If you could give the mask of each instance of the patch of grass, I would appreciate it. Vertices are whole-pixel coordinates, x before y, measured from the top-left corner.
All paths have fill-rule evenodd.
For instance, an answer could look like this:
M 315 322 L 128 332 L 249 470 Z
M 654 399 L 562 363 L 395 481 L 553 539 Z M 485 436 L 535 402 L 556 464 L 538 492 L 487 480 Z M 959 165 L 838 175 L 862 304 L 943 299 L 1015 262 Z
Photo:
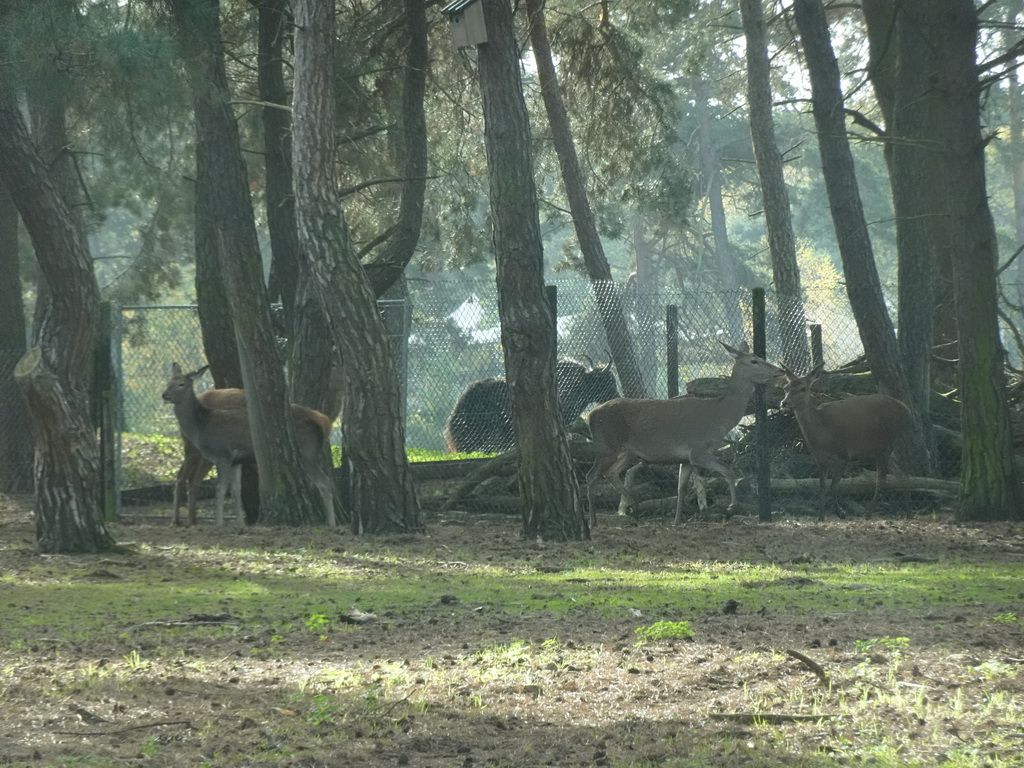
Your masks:
M 638 644 L 650 643 L 670 639 L 688 639 L 693 637 L 694 633 L 687 621 L 658 621 L 651 625 L 637 628 L 634 632 L 639 637 Z
M 136 539 L 129 554 L 43 558 L 24 545 L 28 524 L 0 543 L 0 593 L 6 617 L 0 625 L 0 689 L 9 705 L 0 719 L 0 740 L 12 764 L 105 766 L 137 761 L 171 765 L 408 764 L 546 765 L 827 767 L 858 764 L 1005 768 L 1019 762 L 1024 711 L 1024 665 L 1019 663 L 1019 601 L 1024 569 L 1014 548 L 1001 560 L 980 549 L 971 560 L 878 563 L 876 544 L 808 561 L 771 560 L 763 552 L 784 549 L 794 530 L 778 527 L 605 528 L 590 542 L 543 544 L 519 539 L 514 522 L 467 520 L 460 529 L 435 523 L 429 536 L 353 537 L 343 530 L 177 529 L 134 522 L 117 531 Z M 820 677 L 784 650 L 799 649 L 828 673 Z M 950 551 L 961 557 L 966 529 L 950 529 Z M 347 623 L 353 605 L 378 617 L 367 624 Z M 128 738 L 97 737 L 103 731 L 126 731 Z M 738 723 L 720 716 L 760 715 Z M 844 523 L 844 536 L 866 531 Z
M 127 488 L 137 488 L 173 482 L 183 457 L 181 437 L 145 434 L 122 433 L 122 487 Z
M 49 636 L 73 642 L 99 630 L 111 631 L 111 617 L 133 617 L 113 631 L 133 636 L 146 633 L 145 622 L 199 613 L 228 613 L 238 619 L 240 628 L 263 624 L 268 615 L 288 618 L 277 622 L 273 631 L 284 636 L 302 630 L 328 634 L 308 624 L 315 616 L 326 631 L 350 605 L 400 618 L 421 620 L 441 612 L 440 596 L 454 591 L 469 610 L 500 611 L 514 616 L 564 614 L 583 610 L 614 619 L 638 611 L 646 616 L 687 619 L 718 609 L 728 600 L 739 600 L 745 614 L 766 610 L 808 615 L 866 610 L 918 611 L 937 606 L 990 604 L 995 616 L 1005 616 L 1024 576 L 1024 564 L 946 564 L 880 565 L 855 563 L 789 568 L 777 565 L 734 562 L 699 562 L 674 567 L 611 556 L 589 556 L 589 564 L 549 572 L 521 562 L 496 563 L 483 561 L 469 553 L 457 554 L 459 568 L 455 571 L 443 560 L 391 551 L 327 551 L 308 548 L 292 551 L 196 549 L 174 555 L 179 560 L 173 581 L 163 580 L 157 566 L 164 555 L 140 544 L 135 555 L 110 558 L 101 570 L 91 566 L 55 570 L 47 560 L 36 560 L 23 569 L 0 576 L 9 617 L 0 627 L 0 643 L 27 643 L 44 628 Z

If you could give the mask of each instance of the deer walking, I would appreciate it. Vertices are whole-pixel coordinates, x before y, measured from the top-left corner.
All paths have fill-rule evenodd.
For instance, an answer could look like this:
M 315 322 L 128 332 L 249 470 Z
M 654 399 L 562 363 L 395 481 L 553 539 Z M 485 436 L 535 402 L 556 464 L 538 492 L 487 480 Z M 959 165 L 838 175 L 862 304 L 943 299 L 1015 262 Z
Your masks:
M 242 406 L 231 408 L 208 407 L 194 392 L 194 382 L 209 366 L 203 367 L 191 373 L 184 373 L 178 363 L 173 363 L 171 377 L 162 395 L 165 401 L 172 403 L 184 439 L 192 443 L 205 460 L 217 468 L 216 505 L 216 525 L 223 525 L 223 510 L 227 487 L 231 483 L 236 513 L 242 518 L 239 464 L 256 462 L 244 396 L 240 390 Z M 321 464 L 322 451 L 329 438 L 331 419 L 318 411 L 292 404 L 290 413 L 303 460 L 311 481 L 321 494 L 329 526 L 335 526 L 332 483 Z M 194 522 L 194 511 L 190 505 L 190 522 Z
M 832 476 L 828 491 L 834 507 L 838 508 L 835 492 L 847 461 L 872 462 L 876 467 L 876 481 L 872 505 L 877 501 L 885 482 L 894 445 L 910 426 L 912 413 L 903 402 L 883 394 L 856 396 L 841 400 L 816 404 L 811 400 L 811 388 L 822 372 L 824 364 L 818 364 L 803 378 L 784 368 L 787 380 L 782 407 L 793 411 L 810 452 L 819 466 L 819 489 L 820 501 L 819 520 L 824 519 L 826 511 L 826 476 Z
M 735 484 L 738 478 L 732 470 L 714 457 L 713 453 L 742 418 L 755 385 L 771 383 L 784 375 L 783 370 L 750 353 L 745 342 L 736 348 L 720 342 L 735 360 L 725 393 L 719 398 L 676 398 L 665 400 L 615 399 L 596 407 L 590 414 L 590 429 L 599 455 L 587 476 L 587 492 L 591 527 L 596 526 L 596 516 L 591 495 L 593 485 L 602 476 L 607 477 L 632 507 L 636 504 L 631 491 L 622 483 L 621 474 L 628 467 L 638 462 L 680 465 L 677 490 L 675 525 L 681 521 L 684 488 L 695 466 L 715 472 L 727 479 L 730 495 L 730 510 L 736 506 Z

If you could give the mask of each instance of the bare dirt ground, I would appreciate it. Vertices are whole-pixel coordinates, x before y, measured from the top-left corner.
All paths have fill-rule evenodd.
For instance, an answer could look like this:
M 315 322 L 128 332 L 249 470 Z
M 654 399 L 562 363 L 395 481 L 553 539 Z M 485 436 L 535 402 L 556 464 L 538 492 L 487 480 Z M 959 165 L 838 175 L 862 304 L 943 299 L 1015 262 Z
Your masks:
M 454 581 L 418 612 L 397 612 L 322 638 L 309 631 L 289 633 L 283 643 L 268 624 L 181 635 L 173 654 L 149 633 L 135 631 L 137 617 L 110 615 L 110 632 L 54 638 L 44 623 L 32 641 L 0 651 L 4 708 L 0 723 L 0 765 L 51 766 L 481 766 L 541 766 L 1024 765 L 1024 631 L 1024 585 L 1016 581 L 989 601 L 949 602 L 907 611 L 866 588 L 862 609 L 819 612 L 749 607 L 754 581 L 697 615 L 674 612 L 671 601 L 655 612 L 540 611 L 466 601 Z M 1005 564 L 1012 571 L 1024 561 L 1024 526 L 1007 524 L 959 526 L 946 519 L 753 522 L 749 517 L 673 528 L 663 520 L 638 523 L 604 516 L 591 541 L 561 545 L 523 541 L 512 516 L 459 516 L 429 520 L 429 535 L 357 539 L 345 531 L 328 531 L 313 545 L 309 530 L 172 528 L 165 519 L 139 516 L 112 527 L 118 541 L 143 543 L 151 555 L 131 565 L 120 556 L 42 558 L 34 552 L 28 500 L 0 497 L 0 571 L 13 578 L 44 562 L 52 578 L 131 578 L 130 567 L 143 568 L 148 581 L 184 579 L 192 569 L 215 567 L 205 552 L 219 551 L 221 568 L 234 550 L 300 554 L 313 548 L 362 558 L 369 579 L 377 569 L 412 580 L 491 565 L 531 573 L 557 572 L 591 556 L 648 560 L 658 568 L 699 568 L 701 564 L 812 564 L 825 570 L 851 563 Z M 690 621 L 696 637 L 638 644 L 635 628 L 661 620 Z M 15 610 L 3 597 L 10 584 L 0 581 L 0 605 Z M 889 639 L 870 648 L 867 639 Z

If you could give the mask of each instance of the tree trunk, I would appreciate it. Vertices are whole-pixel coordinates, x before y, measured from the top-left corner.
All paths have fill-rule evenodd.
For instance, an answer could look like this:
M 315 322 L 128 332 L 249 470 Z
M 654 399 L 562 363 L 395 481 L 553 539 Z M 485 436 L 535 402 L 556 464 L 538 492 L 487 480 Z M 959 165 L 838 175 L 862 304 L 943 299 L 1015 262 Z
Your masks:
M 5 185 L 0 182 L 0 275 L 5 276 L 0 282 L 0 403 L 4 404 L 3 413 L 0 417 L 0 491 L 7 493 L 29 493 L 32 487 L 33 444 L 28 411 L 14 379 L 14 366 L 26 351 L 26 333 L 25 308 L 23 303 L 18 240 L 19 219 L 17 209 Z
M 484 119 L 501 334 L 519 463 L 518 478 L 524 537 L 557 540 L 578 540 L 590 535 L 557 405 L 554 371 L 555 359 L 555 324 L 544 293 L 543 254 L 530 148 L 529 121 L 519 73 L 520 60 L 513 30 L 513 18 L 508 0 L 482 0 L 489 42 L 478 46 L 478 62 Z
M 694 98 L 699 149 L 704 180 L 704 191 L 708 200 L 717 269 L 721 289 L 724 294 L 723 303 L 727 318 L 729 338 L 735 340 L 743 339 L 743 318 L 739 300 L 740 283 L 735 262 L 729 242 L 726 217 L 722 192 L 721 164 L 718 151 L 713 138 L 704 81 L 700 74 L 690 77 L 690 83 Z
M 929 39 L 930 15 L 924 8 L 924 17 L 915 19 L 915 7 L 901 3 L 898 16 L 892 0 L 865 0 L 862 4 L 867 26 L 870 51 L 869 76 L 886 121 L 886 142 L 885 153 L 890 172 L 898 256 L 899 305 L 898 316 L 900 354 L 904 365 L 913 409 L 927 418 L 931 387 L 931 360 L 938 286 L 936 273 L 943 244 L 948 244 L 947 224 L 941 215 L 943 183 L 934 130 L 942 117 L 931 79 L 938 53 Z
M 942 132 L 948 199 L 958 342 L 962 429 L 964 440 L 958 520 L 969 521 L 1024 518 L 1015 466 L 1009 411 L 1007 406 L 1004 355 L 999 338 L 996 273 L 998 258 L 996 234 L 988 202 L 985 178 L 984 142 L 980 122 L 980 91 L 976 59 L 977 21 L 974 4 L 969 0 L 918 0 L 919 9 L 937 22 L 941 55 L 938 81 L 934 85 L 944 102 Z
M 546 26 L 543 0 L 527 0 L 530 35 L 539 82 L 554 146 L 558 158 L 576 233 L 617 373 L 625 397 L 644 398 L 647 394 L 637 361 L 633 342 L 626 320 L 620 291 L 613 281 L 588 198 L 584 179 L 578 158 L 566 108 L 560 91 Z
M 281 302 L 289 332 L 295 327 L 295 304 L 299 281 L 299 249 L 295 227 L 294 196 L 292 189 L 291 149 L 289 95 L 284 76 L 284 58 L 285 42 L 290 33 L 289 0 L 258 0 L 258 48 L 257 67 L 260 98 L 265 104 L 261 110 L 266 178 L 265 195 L 267 221 L 271 250 L 271 264 L 268 288 L 270 298 Z
M 844 272 L 846 289 L 870 368 L 882 392 L 905 402 L 911 403 L 906 376 L 901 364 L 895 331 L 888 313 L 877 270 L 857 182 L 853 157 L 847 137 L 839 68 L 832 49 L 824 7 L 821 0 L 795 0 L 794 9 L 812 88 L 812 110 L 817 132 L 823 174 Z M 901 455 L 904 470 L 916 475 L 925 474 L 929 468 L 928 452 L 923 422 L 918 411 L 912 408 L 914 418 L 911 441 Z
M 742 24 L 746 40 L 747 83 L 751 133 L 754 153 L 762 190 L 769 247 L 772 261 L 773 280 L 778 300 L 779 328 L 783 359 L 787 366 L 794 370 L 806 371 L 810 364 L 799 272 L 788 195 L 785 184 L 782 157 L 777 145 L 774 129 L 766 28 L 762 8 L 762 0 L 740 0 Z
M 37 336 L 38 346 L 23 358 L 15 374 L 27 404 L 36 440 L 35 473 L 37 544 L 43 553 L 109 551 L 115 544 L 105 527 L 98 489 L 98 445 L 90 420 L 88 392 L 98 319 L 99 294 L 86 241 L 31 140 L 11 93 L 5 90 L 0 92 L 0 176 L 11 193 L 34 246 L 46 295 Z
M 202 27 L 212 25 L 219 30 L 219 2 L 215 0 L 166 0 L 176 24 L 183 58 L 192 81 L 193 110 L 196 127 L 196 165 L 194 219 L 195 261 L 195 289 L 205 358 L 216 388 L 243 388 L 244 384 L 234 329 L 231 307 L 219 260 L 218 218 L 212 213 L 220 203 L 218 199 L 217 179 L 211 177 L 217 172 L 221 149 L 199 126 L 216 124 L 209 90 L 217 86 L 208 75 L 216 63 L 207 60 L 216 58 L 220 43 L 218 39 L 216 51 L 210 49 Z
M 335 147 L 335 102 L 333 92 L 334 32 L 333 4 L 327 0 L 297 0 L 294 7 L 296 24 L 293 153 L 299 236 L 323 311 L 329 319 L 332 335 L 345 369 L 345 417 L 343 421 L 343 462 L 353 532 L 360 534 L 422 530 L 419 503 L 407 459 L 397 381 L 392 365 L 389 347 L 371 285 L 353 249 L 339 195 L 334 171 Z
M 195 107 L 197 146 L 197 199 L 204 199 L 207 207 L 197 210 L 197 228 L 212 236 L 233 318 L 233 331 L 246 390 L 249 422 L 258 469 L 262 521 L 272 524 L 321 524 L 327 516 L 306 475 L 294 436 L 283 371 L 272 328 L 247 177 L 237 126 L 229 101 L 230 95 L 220 38 L 218 0 L 204 0 L 198 4 L 187 0 L 170 0 L 185 54 Z
M 381 255 L 372 262 L 374 294 L 381 297 L 402 274 L 414 255 L 421 233 L 428 161 L 426 120 L 424 105 L 427 71 L 430 65 L 427 43 L 428 27 L 425 4 L 420 0 L 402 0 L 406 57 L 403 63 L 403 74 L 400 105 L 396 119 L 399 135 L 397 163 L 402 180 L 398 215 L 391 235 Z
M 290 3 L 286 0 L 258 0 L 259 37 L 258 77 L 261 100 L 267 104 L 262 110 L 262 117 L 266 182 L 266 212 L 271 251 L 271 266 L 268 281 L 269 298 L 280 300 L 291 345 L 289 357 L 290 401 L 326 413 L 335 412 L 334 397 L 327 385 L 335 359 L 328 324 L 310 287 L 301 256 L 297 230 L 293 186 L 290 97 L 284 74 L 285 44 L 291 34 Z
M 1022 99 L 1021 68 L 1013 65 L 1006 79 L 1009 120 L 1008 160 L 1013 196 L 1013 212 L 1014 230 L 1017 247 L 1024 245 L 1024 111 L 1021 104 Z M 1024 2 L 1016 0 L 1005 9 L 1006 17 L 1006 24 L 1003 35 L 1006 49 L 1016 42 L 1015 21 L 1024 8 Z M 1024 258 L 1019 254 L 1016 260 L 1016 268 L 1013 272 L 1016 283 L 1016 298 L 1019 306 L 1024 306 Z

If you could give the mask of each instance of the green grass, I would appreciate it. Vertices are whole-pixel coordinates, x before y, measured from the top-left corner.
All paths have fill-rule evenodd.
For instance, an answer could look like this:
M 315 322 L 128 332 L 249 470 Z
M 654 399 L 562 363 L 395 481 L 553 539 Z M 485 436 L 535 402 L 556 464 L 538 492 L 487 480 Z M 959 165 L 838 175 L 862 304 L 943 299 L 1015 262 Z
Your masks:
M 122 578 L 96 578 L 93 564 L 58 571 L 37 560 L 18 572 L 0 575 L 7 617 L 0 625 L 0 644 L 26 643 L 45 626 L 49 635 L 73 640 L 101 630 L 115 617 L 130 613 L 138 623 L 171 614 L 228 612 L 246 623 L 259 623 L 266 614 L 292 617 L 296 624 L 281 631 L 303 631 L 308 616 L 333 613 L 352 605 L 409 619 L 421 619 L 436 611 L 440 594 L 457 593 L 461 603 L 489 607 L 515 616 L 565 614 L 583 611 L 610 618 L 626 616 L 629 611 L 690 616 L 716 610 L 729 599 L 740 599 L 749 614 L 763 609 L 799 615 L 857 611 L 920 611 L 940 606 L 991 604 L 994 620 L 1006 622 L 1018 604 L 1024 564 L 970 564 L 944 563 L 802 565 L 798 567 L 737 562 L 696 562 L 673 566 L 646 564 L 642 557 L 590 556 L 555 573 L 538 570 L 528 563 L 481 562 L 468 552 L 451 556 L 461 564 L 457 571 L 435 560 L 386 550 L 378 552 L 304 550 L 289 552 L 192 548 L 170 556 L 183 558 L 173 581 L 166 581 L 156 562 L 167 555 L 142 544 L 131 555 L 110 557 L 104 570 L 115 569 Z

